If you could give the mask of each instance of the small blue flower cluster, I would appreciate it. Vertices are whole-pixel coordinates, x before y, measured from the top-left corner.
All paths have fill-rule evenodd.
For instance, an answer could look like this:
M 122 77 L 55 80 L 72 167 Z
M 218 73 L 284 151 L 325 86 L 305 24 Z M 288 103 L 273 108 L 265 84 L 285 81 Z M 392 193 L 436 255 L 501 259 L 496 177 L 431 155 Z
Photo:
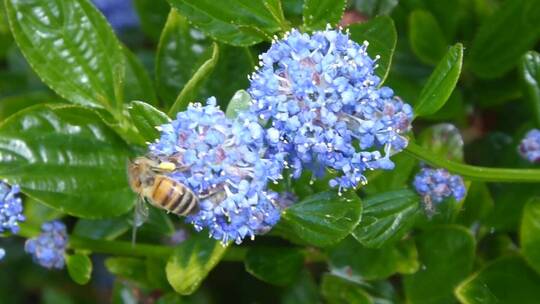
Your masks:
M 267 189 L 268 182 L 280 179 L 283 160 L 279 154 L 265 155 L 264 130 L 256 120 L 245 114 L 234 120 L 229 119 L 216 105 L 216 98 L 209 98 L 205 107 L 198 103 L 189 105 L 186 111 L 178 113 L 177 119 L 159 127 L 162 136 L 149 147 L 151 156 L 160 160 L 175 163 L 177 170 L 170 174 L 170 177 L 187 186 L 200 197 L 200 209 L 196 214 L 188 216 L 187 220 L 199 231 L 205 228 L 209 229 L 210 235 L 224 243 L 232 241 L 239 243 L 247 236 L 252 238 L 257 234 L 266 233 L 279 219 L 281 210 L 274 201 L 273 196 Z
M 522 141 L 519 147 L 519 152 L 523 158 L 527 159 L 530 163 L 540 163 L 540 130 L 536 129 L 531 129 L 526 135 Z
M 464 198 L 466 191 L 463 180 L 460 176 L 450 174 L 446 169 L 440 169 L 422 168 L 420 172 L 415 176 L 413 184 L 416 190 L 424 199 L 424 201 L 439 203 L 448 197 L 453 196 L 458 201 Z
M 119 32 L 126 31 L 124 30 L 135 28 L 139 25 L 139 20 L 133 5 L 132 0 L 91 0 L 95 5 L 103 14 L 107 19 L 113 28 L 114 29 Z
M 64 267 L 64 256 L 67 245 L 68 236 L 67 234 L 65 225 L 59 221 L 50 222 L 44 223 L 41 228 L 42 233 L 37 237 L 28 239 L 25 244 L 25 251 L 33 256 L 34 261 L 44 267 L 50 269 L 54 268 L 61 269 Z
M 19 187 L 16 185 L 11 186 L 4 182 L 0 182 L 0 233 L 3 233 L 9 231 L 12 233 L 18 233 L 20 228 L 18 224 L 26 219 L 22 213 L 23 209 L 22 202 L 19 196 Z M 5 250 L 2 248 L 0 248 L 0 261 L 5 255 Z
M 350 39 L 348 33 L 328 29 L 308 35 L 294 30 L 287 34 L 284 39 L 274 42 L 269 50 L 260 56 L 261 65 L 251 77 L 249 92 L 253 100 L 250 111 L 263 121 L 270 123 L 266 138 L 271 153 L 286 154 L 286 168 L 291 168 L 293 177 L 299 177 L 304 168 L 313 171 L 316 177 L 322 176 L 327 168 L 336 170 L 342 174 L 330 181 L 331 187 L 348 188 L 367 183 L 364 171 L 378 169 L 393 169 L 394 165 L 389 156 L 406 148 L 408 141 L 403 135 L 409 130 L 413 116 L 411 106 L 394 97 L 393 91 L 387 87 L 379 88 L 380 78 L 375 75 L 376 61 L 367 55 L 367 41 L 362 46 Z
M 25 220 L 23 213 L 22 215 L 23 209 L 22 202 L 19 196 L 19 187 L 16 185 L 10 186 L 4 182 L 0 182 L 0 233 L 3 233 L 7 231 L 11 231 L 13 233 L 18 233 L 19 229 L 19 223 Z

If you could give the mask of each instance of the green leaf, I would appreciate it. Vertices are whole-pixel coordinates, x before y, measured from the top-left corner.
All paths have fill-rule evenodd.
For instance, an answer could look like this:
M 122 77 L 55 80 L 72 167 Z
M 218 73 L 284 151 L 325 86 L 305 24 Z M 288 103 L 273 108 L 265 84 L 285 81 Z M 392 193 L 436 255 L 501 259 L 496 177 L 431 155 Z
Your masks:
M 226 251 L 226 247 L 221 244 L 217 241 L 208 237 L 201 232 L 195 236 L 187 240 L 177 247 L 174 253 L 170 258 L 166 267 L 167 279 L 176 292 L 183 295 L 188 295 L 194 293 L 208 274 L 221 259 Z
M 156 79 L 158 91 L 166 107 L 171 106 L 178 94 L 203 63 L 212 57 L 212 40 L 188 22 L 188 20 L 173 9 L 170 14 L 162 35 L 158 49 L 156 60 Z M 247 77 L 239 77 L 239 75 L 247 75 L 253 71 L 253 56 L 248 48 L 239 48 L 221 44 L 219 48 L 219 55 L 216 65 L 211 74 L 193 93 L 193 100 L 203 100 L 211 96 L 216 96 L 221 105 L 225 105 L 237 90 L 245 88 L 249 85 Z M 223 80 L 227 78 L 227 86 L 223 85 Z
M 12 32 L 19 47 L 32 67 L 45 83 L 66 100 L 86 106 L 101 107 L 120 112 L 122 105 L 122 85 L 124 78 L 125 68 L 124 55 L 119 42 L 103 16 L 86 0 L 65 1 L 61 0 L 6 0 L 6 7 Z
M 369 42 L 368 52 L 373 59 L 377 54 L 381 58 L 377 61 L 378 67 L 375 72 L 381 79 L 381 85 L 386 79 L 389 72 L 397 42 L 397 32 L 393 20 L 387 16 L 378 16 L 364 23 L 351 25 L 347 28 L 350 30 L 351 39 L 359 43 L 365 41 Z
M 77 106 L 55 106 L 39 105 L 24 110 L 10 117 L 0 125 L 0 176 L 10 182 L 21 186 L 22 192 L 52 207 L 74 216 L 89 218 L 111 217 L 125 213 L 132 207 L 135 197 L 127 182 L 126 166 L 130 150 L 120 138 L 112 131 L 90 110 Z
M 464 125 L 466 122 L 467 116 L 464 98 L 463 93 L 459 90 L 454 90 L 453 92 L 443 107 L 440 108 L 437 112 L 433 114 L 428 116 L 424 116 L 423 119 L 433 121 L 453 121 L 457 125 Z M 468 99 L 472 97 L 467 96 Z
M 441 157 L 452 161 L 463 162 L 464 156 L 464 142 L 460 132 L 454 124 L 442 123 L 441 124 L 437 124 L 423 130 L 418 139 L 421 146 L 427 148 L 433 153 Z
M 124 91 L 125 93 L 125 100 L 129 101 L 136 100 L 143 100 L 151 104 L 156 105 L 158 101 L 152 82 L 145 68 L 137 57 L 128 49 L 125 46 L 123 49 L 126 60 L 126 71 Z
M 143 287 L 149 287 L 152 285 L 148 280 L 145 260 L 139 258 L 117 257 L 107 258 L 105 261 L 105 265 L 108 271 L 113 274 L 122 278 L 129 280 L 142 286 Z
M 128 215 L 116 218 L 104 219 L 91 220 L 87 219 L 79 219 L 76 224 L 72 232 L 73 235 L 80 236 L 92 239 L 100 239 L 111 240 L 115 239 L 123 234 L 128 231 L 132 227 L 127 218 L 127 217 L 131 216 L 131 212 Z
M 362 215 L 363 219 L 351 234 L 363 245 L 370 248 L 379 248 L 401 239 L 411 228 L 419 211 L 419 198 L 412 190 L 399 190 L 371 196 L 364 200 L 364 210 Z
M 355 9 L 364 14 L 373 17 L 380 15 L 387 15 L 391 13 L 394 8 L 398 4 L 398 0 L 357 0 L 353 1 Z
M 261 280 L 275 285 L 284 286 L 292 284 L 298 277 L 303 266 L 304 258 L 302 251 L 296 248 L 283 248 L 261 247 L 253 247 L 248 250 L 245 260 L 245 265 L 246 271 Z
M 76 283 L 80 285 L 84 285 L 88 283 L 91 278 L 92 268 L 92 263 L 90 259 L 87 255 L 77 253 L 72 255 L 66 255 L 66 264 L 68 272 L 70 276 Z
M 261 34 L 256 34 L 258 31 L 265 35 L 274 33 L 281 29 L 280 24 L 276 21 L 272 11 L 267 8 L 267 5 L 275 9 L 277 0 L 254 1 L 248 0 L 226 0 L 222 1 L 202 0 L 168 0 L 172 7 L 176 8 L 181 14 L 185 16 L 199 29 L 218 41 L 238 46 L 246 46 L 255 44 L 262 41 Z
M 455 293 L 460 302 L 466 304 L 496 303 L 501 304 L 512 304 L 516 303 L 525 304 L 529 304 L 538 303 L 538 290 L 540 290 L 540 276 L 536 273 L 519 257 L 505 257 L 494 261 L 460 284 L 455 291 Z
M 484 223 L 493 231 L 511 231 L 513 232 L 519 229 L 519 226 L 522 219 L 524 205 L 533 197 L 540 197 L 540 187 L 531 187 L 531 185 L 523 184 L 507 184 L 503 185 L 499 184 L 490 184 L 490 191 L 494 201 L 494 206 Z M 516 149 L 514 145 L 513 149 Z
M 292 21 L 295 25 L 301 23 L 302 16 L 303 10 L 304 0 L 289 0 L 287 1 L 282 1 L 283 10 L 285 15 L 287 19 Z
M 305 0 L 304 3 L 303 19 L 304 25 L 309 31 L 320 29 L 324 29 L 328 23 L 332 26 L 336 26 L 340 22 L 346 6 L 347 1 L 343 0 Z
M 167 19 L 167 14 L 169 13 L 170 7 L 166 0 L 133 0 L 134 6 L 139 18 L 142 31 L 149 37 L 156 41 L 158 41 L 162 30 L 164 26 Z
M 409 21 L 409 42 L 414 53 L 424 62 L 430 64 L 436 64 L 444 55 L 447 49 L 447 44 L 443 32 L 434 16 L 430 12 L 423 10 L 415 10 L 410 14 Z
M 459 43 L 449 49 L 449 50 L 443 58 L 438 64 L 425 85 L 421 92 L 415 107 L 414 112 L 415 116 L 424 116 L 432 114 L 438 111 L 446 102 L 452 93 L 456 85 L 460 75 L 462 66 L 463 50 L 463 46 Z
M 470 273 L 474 259 L 475 243 L 474 239 L 469 231 L 459 226 L 445 226 L 437 228 L 433 228 L 424 232 L 418 236 L 417 242 L 419 257 L 422 265 L 419 271 L 412 275 L 404 276 L 404 286 L 406 298 L 408 303 L 421 303 L 425 304 L 434 303 L 450 303 L 454 301 L 452 292 L 456 285 Z
M 416 159 L 404 153 L 399 153 L 390 158 L 394 162 L 396 170 L 376 170 L 368 172 L 367 173 L 368 184 L 364 186 L 362 190 L 369 196 L 394 190 L 400 190 L 406 188 L 410 185 L 410 177 L 417 164 Z
M 167 262 L 166 259 L 154 258 L 147 258 L 146 263 L 147 277 L 148 281 L 152 283 L 152 285 L 163 290 L 171 290 L 171 287 L 167 279 L 166 270 L 165 272 Z
M 290 228 L 292 233 L 298 238 L 310 244 L 322 247 L 331 245 L 337 243 L 348 235 L 360 221 L 362 209 L 362 203 L 359 197 L 352 193 L 347 193 L 343 196 L 339 196 L 334 192 L 323 192 L 308 197 L 284 210 L 281 221 Z
M 96 115 L 110 128 L 116 132 L 126 143 L 134 145 L 143 146 L 146 144 L 143 138 L 139 133 L 127 114 L 127 109 L 124 109 L 122 115 L 115 117 L 108 111 L 104 109 L 98 108 L 94 108 L 93 110 Z
M 467 190 L 467 195 L 463 204 L 462 209 L 458 216 L 458 223 L 467 226 L 471 226 L 481 221 L 484 221 L 490 213 L 494 207 L 494 202 L 492 197 L 486 184 L 481 182 L 472 182 L 470 187 Z
M 226 109 L 229 101 L 237 91 L 249 87 L 249 82 L 248 77 L 243 77 L 252 73 L 255 62 L 254 55 L 250 48 L 244 47 L 236 47 L 225 45 L 220 45 L 219 52 L 219 56 L 217 64 L 209 78 L 203 85 L 199 92 L 199 100 L 203 100 L 209 96 L 214 96 L 218 99 L 218 103 L 222 109 Z M 227 79 L 227 85 L 223 86 L 223 79 Z
M 418 252 L 413 238 L 408 238 L 410 239 L 403 240 L 395 244 L 393 248 L 396 252 L 397 260 L 396 266 L 397 272 L 404 274 L 413 274 L 417 272 L 420 267 L 420 263 L 418 257 Z
M 316 284 L 314 280 L 309 271 L 305 270 L 301 272 L 300 277 L 290 287 L 285 290 L 281 298 L 281 303 L 286 304 L 309 303 L 320 303 L 319 298 L 318 289 Z
M 46 92 L 30 92 L 20 95 L 12 96 L 0 99 L 0 121 L 21 110 L 28 107 L 38 104 L 45 103 L 49 104 L 54 103 L 58 103 L 62 101 L 61 98 Z
M 211 40 L 206 37 L 203 33 L 191 26 L 186 18 L 178 13 L 176 9 L 171 9 L 161 36 L 156 55 L 156 81 L 158 92 L 165 105 L 172 105 L 177 96 L 180 91 L 203 63 L 211 58 Z
M 474 40 L 473 40 L 469 58 L 471 70 L 480 77 L 489 78 L 494 78 L 500 76 L 509 70 L 517 64 L 521 56 L 535 45 L 540 37 L 540 2 L 536 0 L 513 0 L 511 1 L 505 1 L 493 15 L 482 24 Z
M 524 83 L 526 96 L 530 103 L 533 111 L 534 116 L 536 120 L 536 126 L 540 128 L 540 54 L 534 51 L 530 51 L 523 56 L 520 68 Z
M 321 288 L 323 296 L 329 304 L 342 304 L 346 303 L 353 304 L 372 304 L 373 301 L 367 292 L 362 289 L 360 285 L 331 274 L 324 274 L 322 278 Z
M 168 112 L 169 116 L 174 116 L 180 111 L 185 110 L 190 102 L 192 102 L 196 95 L 197 90 L 201 85 L 203 81 L 207 78 L 216 66 L 219 54 L 219 48 L 217 43 L 213 43 L 213 48 L 212 57 L 210 58 L 201 65 L 189 81 L 185 85 Z
M 400 271 L 407 273 L 414 272 L 418 267 L 418 260 L 414 243 L 404 244 L 397 246 L 392 245 L 383 247 L 378 249 L 366 248 L 359 243 L 353 238 L 349 237 L 337 245 L 329 249 L 329 263 L 331 268 L 334 273 L 342 273 L 352 279 L 357 277 L 367 280 L 373 280 L 384 279 Z
M 150 105 L 144 102 L 139 101 L 135 101 L 130 103 L 129 112 L 134 124 L 139 131 L 141 135 L 148 142 L 152 141 L 159 137 L 159 131 L 155 128 L 161 125 L 167 123 L 169 120 L 168 116 L 164 113 Z
M 226 116 L 230 118 L 234 118 L 238 116 L 238 114 L 242 112 L 247 110 L 251 104 L 252 100 L 249 94 L 244 90 L 240 90 L 235 93 L 235 94 L 229 103 L 226 110 Z
M 534 198 L 528 201 L 523 210 L 523 215 L 520 230 L 520 241 L 524 258 L 536 271 L 540 273 L 540 198 Z
M 444 35 L 449 41 L 453 41 L 457 31 L 464 28 L 475 26 L 477 25 L 471 22 L 480 22 L 479 17 L 474 20 L 472 14 L 480 14 L 479 9 L 486 1 L 453 0 L 455 1 L 418 1 L 421 3 L 421 7 L 429 11 L 436 19 Z M 469 40 L 470 35 L 474 34 L 474 29 L 460 34 L 464 35 L 466 40 Z M 460 39 L 464 39 L 461 36 Z
M 13 43 L 13 40 L 9 29 L 9 25 L 6 17 L 5 8 L 3 1 L 1 2 L 0 3 L 0 58 L 3 59 L 6 55 Z
M 34 227 L 40 227 L 43 223 L 54 220 L 60 218 L 63 214 L 59 211 L 55 209 L 51 208 L 36 200 L 32 198 L 28 197 L 24 199 L 24 209 L 25 223 Z

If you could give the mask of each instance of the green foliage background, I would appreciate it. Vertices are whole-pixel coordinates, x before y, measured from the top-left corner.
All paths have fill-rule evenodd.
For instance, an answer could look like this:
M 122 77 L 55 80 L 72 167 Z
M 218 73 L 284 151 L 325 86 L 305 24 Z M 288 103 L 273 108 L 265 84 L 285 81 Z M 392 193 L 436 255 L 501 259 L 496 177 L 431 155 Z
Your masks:
M 0 238 L 0 244 L 10 253 L 0 264 L 0 302 L 7 303 L 363 303 L 537 303 L 540 286 L 540 172 L 519 157 L 516 148 L 526 131 L 540 125 L 540 0 L 351 0 L 133 0 L 142 27 L 117 35 L 89 0 L 4 0 L 0 9 L 0 178 L 21 185 L 27 219 L 20 235 L 34 236 L 42 222 L 62 218 L 71 231 L 66 271 L 45 271 L 22 252 L 22 237 Z M 159 136 L 155 127 L 185 108 L 189 102 L 215 95 L 230 117 L 249 103 L 247 78 L 274 35 L 279 36 L 294 27 L 309 32 L 342 23 L 356 42 L 369 41 L 369 55 L 379 55 L 377 74 L 404 100 L 414 106 L 415 118 L 410 149 L 395 156 L 396 171 L 370 173 L 368 185 L 339 197 L 323 180 L 310 185 L 308 176 L 291 184 L 300 201 L 285 210 L 279 224 L 267 235 L 241 245 L 224 247 L 201 233 L 197 234 L 177 218 L 152 208 L 149 221 L 142 226 L 135 248 L 129 242 L 134 195 L 128 186 L 125 167 L 129 157 L 144 154 L 145 143 Z M 464 175 L 468 189 L 466 200 L 444 202 L 430 220 L 424 214 L 421 200 L 411 188 L 411 178 L 423 162 Z M 171 241 L 180 234 L 188 238 L 181 243 Z M 484 169 L 470 165 L 513 169 Z

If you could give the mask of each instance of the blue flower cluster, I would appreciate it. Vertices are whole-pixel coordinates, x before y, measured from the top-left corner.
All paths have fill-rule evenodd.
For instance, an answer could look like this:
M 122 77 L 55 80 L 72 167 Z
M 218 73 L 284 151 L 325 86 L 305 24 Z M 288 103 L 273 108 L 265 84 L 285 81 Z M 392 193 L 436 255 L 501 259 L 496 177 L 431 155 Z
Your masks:
M 59 221 L 50 222 L 44 223 L 41 228 L 42 233 L 37 237 L 28 239 L 25 244 L 25 251 L 33 256 L 34 261 L 44 267 L 50 269 L 54 268 L 61 269 L 64 267 L 64 256 L 67 245 L 68 238 L 65 225 Z
M 523 158 L 527 159 L 530 163 L 540 163 L 540 130 L 536 129 L 531 129 L 526 135 L 522 141 L 519 147 L 519 152 Z
M 331 187 L 348 188 L 367 183 L 364 171 L 378 169 L 393 169 L 394 165 L 390 159 L 391 155 L 404 149 L 409 142 L 403 135 L 409 130 L 413 115 L 411 106 L 394 97 L 393 91 L 387 87 L 379 88 L 380 80 L 374 73 L 377 63 L 367 53 L 368 42 L 360 45 L 350 39 L 348 33 L 329 29 L 310 35 L 293 30 L 281 40 L 274 41 L 270 49 L 260 56 L 260 66 L 250 78 L 250 87 L 248 91 L 253 100 L 250 111 L 260 119 L 270 125 L 266 135 L 270 153 L 285 154 L 285 167 L 292 169 L 292 176 L 298 178 L 304 169 L 309 169 L 319 178 L 328 168 L 342 173 L 330 181 Z
M 3 233 L 9 231 L 12 233 L 18 233 L 20 228 L 18 224 L 26 219 L 22 213 L 23 209 L 22 202 L 19 196 L 19 187 L 16 185 L 11 186 L 4 182 L 0 181 L 0 233 Z M 2 248 L 0 248 L 0 261 L 5 255 L 5 250 Z
M 95 5 L 103 14 L 107 19 L 113 28 L 117 31 L 121 32 L 125 30 L 137 27 L 139 24 L 139 20 L 133 5 L 132 0 L 91 0 Z
M 425 202 L 432 203 L 430 202 L 439 203 L 451 196 L 452 196 L 458 201 L 464 198 L 466 190 L 463 180 L 460 176 L 450 174 L 446 169 L 440 169 L 422 168 L 420 172 L 415 176 L 413 184 L 416 190 L 423 198 Z
M 10 186 L 4 182 L 0 182 L 0 233 L 5 233 L 3 232 L 9 231 L 13 233 L 18 233 L 19 229 L 19 222 L 26 220 L 23 214 L 22 215 L 23 209 L 22 202 L 19 196 L 19 187 L 16 185 Z
M 149 147 L 151 157 L 164 161 L 174 163 L 177 169 L 169 176 L 188 187 L 200 197 L 199 211 L 186 219 L 199 231 L 207 227 L 212 237 L 226 243 L 232 240 L 239 244 L 246 237 L 250 237 L 267 232 L 279 219 L 281 210 L 274 201 L 272 193 L 267 190 L 268 181 L 276 181 L 281 178 L 281 169 L 283 161 L 279 154 L 265 155 L 264 130 L 258 122 L 247 113 L 234 120 L 229 119 L 216 105 L 216 98 L 210 98 L 205 106 L 197 103 L 189 105 L 186 111 L 178 113 L 177 119 L 160 127 L 161 137 Z

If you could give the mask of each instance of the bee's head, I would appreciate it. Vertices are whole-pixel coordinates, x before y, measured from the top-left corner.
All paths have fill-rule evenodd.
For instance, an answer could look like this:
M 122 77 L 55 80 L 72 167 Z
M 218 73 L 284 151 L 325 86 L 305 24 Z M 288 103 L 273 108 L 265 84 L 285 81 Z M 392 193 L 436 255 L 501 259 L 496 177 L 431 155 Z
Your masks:
M 136 192 L 140 192 L 142 188 L 147 181 L 151 172 L 151 160 L 143 157 L 139 157 L 130 161 L 127 169 L 128 173 L 129 183 L 132 189 Z

